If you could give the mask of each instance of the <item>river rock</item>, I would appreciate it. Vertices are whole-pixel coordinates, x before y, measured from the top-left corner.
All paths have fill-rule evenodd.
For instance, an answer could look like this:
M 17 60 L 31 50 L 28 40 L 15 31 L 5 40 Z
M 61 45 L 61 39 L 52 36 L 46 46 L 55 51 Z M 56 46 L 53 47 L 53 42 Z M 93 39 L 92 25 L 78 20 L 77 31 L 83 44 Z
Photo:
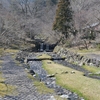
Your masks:
M 56 100 L 53 95 L 52 97 L 51 95 L 50 99 L 47 100 Z
M 32 70 L 29 71 L 31 75 L 35 75 L 35 72 Z
M 62 95 L 59 97 L 64 98 L 69 98 L 69 96 L 67 95 Z

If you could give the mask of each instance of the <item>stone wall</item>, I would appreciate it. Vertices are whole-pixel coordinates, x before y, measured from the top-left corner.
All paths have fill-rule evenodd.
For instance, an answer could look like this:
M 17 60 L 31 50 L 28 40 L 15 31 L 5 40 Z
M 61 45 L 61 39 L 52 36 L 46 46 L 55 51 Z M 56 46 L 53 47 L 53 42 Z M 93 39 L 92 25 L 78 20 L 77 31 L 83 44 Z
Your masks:
M 93 66 L 100 67 L 100 60 L 99 60 L 92 58 L 91 58 L 81 55 L 78 54 L 70 51 L 68 50 L 66 49 L 68 48 L 65 48 L 57 46 L 54 50 L 55 53 L 58 53 L 56 54 L 62 57 L 63 57 L 67 58 L 65 60 L 68 62 L 78 65 L 83 66 L 81 65 L 86 65 Z

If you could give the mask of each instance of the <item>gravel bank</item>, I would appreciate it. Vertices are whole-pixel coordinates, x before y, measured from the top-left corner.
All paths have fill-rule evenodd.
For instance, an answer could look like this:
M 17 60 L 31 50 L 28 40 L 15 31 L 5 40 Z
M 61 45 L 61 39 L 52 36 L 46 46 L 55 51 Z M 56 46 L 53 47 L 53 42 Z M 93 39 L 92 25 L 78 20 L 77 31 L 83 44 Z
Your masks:
M 57 85 L 55 81 L 55 77 L 48 77 L 48 75 L 46 71 L 42 68 L 42 62 L 40 61 L 30 61 L 28 62 L 30 66 L 30 70 L 33 70 L 37 75 L 38 73 L 38 78 L 39 80 L 44 82 L 47 86 L 47 87 L 52 88 L 55 90 L 56 94 L 61 96 L 62 98 L 66 98 L 68 100 L 85 100 L 82 98 L 78 97 L 78 95 L 77 94 L 63 88 Z
M 8 84 L 16 86 L 17 88 L 18 95 L 16 96 L 15 97 L 13 93 L 11 96 L 6 96 L 2 98 L 0 98 L 0 100 L 54 100 L 50 94 L 43 94 L 43 95 L 38 93 L 35 86 L 34 85 L 32 81 L 32 80 L 27 77 L 27 73 L 25 72 L 24 67 L 21 67 L 15 64 L 15 63 L 9 55 L 7 55 L 2 58 L 4 61 L 2 69 L 3 74 L 6 79 L 5 83 L 6 82 Z

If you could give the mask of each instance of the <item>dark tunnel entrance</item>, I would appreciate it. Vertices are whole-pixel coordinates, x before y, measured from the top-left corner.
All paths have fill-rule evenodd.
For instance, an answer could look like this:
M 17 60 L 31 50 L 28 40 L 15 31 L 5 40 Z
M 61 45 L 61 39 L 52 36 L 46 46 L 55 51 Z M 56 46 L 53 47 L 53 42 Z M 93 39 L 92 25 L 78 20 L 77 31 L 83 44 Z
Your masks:
M 55 46 L 55 44 L 49 44 L 45 43 L 41 42 L 43 43 L 37 43 L 36 46 L 36 50 L 39 52 L 44 52 L 44 51 L 48 52 L 52 52 L 54 50 Z

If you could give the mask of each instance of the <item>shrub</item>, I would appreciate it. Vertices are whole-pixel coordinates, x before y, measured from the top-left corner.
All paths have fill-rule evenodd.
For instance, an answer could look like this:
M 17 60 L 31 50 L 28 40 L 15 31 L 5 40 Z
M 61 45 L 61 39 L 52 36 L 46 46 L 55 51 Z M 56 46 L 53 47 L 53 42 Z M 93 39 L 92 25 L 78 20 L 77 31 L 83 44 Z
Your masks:
M 100 43 L 98 44 L 97 45 L 97 49 L 99 49 L 100 51 Z

